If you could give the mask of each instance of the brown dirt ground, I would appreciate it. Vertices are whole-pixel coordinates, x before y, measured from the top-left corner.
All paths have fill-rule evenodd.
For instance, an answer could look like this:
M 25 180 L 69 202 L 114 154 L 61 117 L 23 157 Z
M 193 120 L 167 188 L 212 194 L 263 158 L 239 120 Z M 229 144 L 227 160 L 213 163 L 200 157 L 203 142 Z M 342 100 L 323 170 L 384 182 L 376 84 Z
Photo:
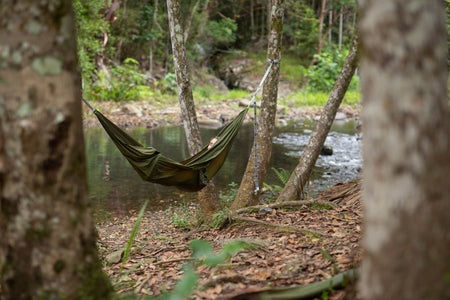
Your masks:
M 265 213 L 261 212 L 243 213 L 227 227 L 220 229 L 211 228 L 188 233 L 177 228 L 172 223 L 172 217 L 177 213 L 182 215 L 183 211 L 172 211 L 146 212 L 143 217 L 129 259 L 121 270 L 121 263 L 112 263 L 104 267 L 119 293 L 135 293 L 141 295 L 159 295 L 164 289 L 170 290 L 183 275 L 182 266 L 190 260 L 191 251 L 188 245 L 191 240 L 202 239 L 211 242 L 216 251 L 230 240 L 239 240 L 250 241 L 259 245 L 259 249 L 243 251 L 232 257 L 230 261 L 212 268 L 201 266 L 196 269 L 201 278 L 191 299 L 226 299 L 244 293 L 272 288 L 306 284 L 327 279 L 334 275 L 359 266 L 361 259 L 361 241 L 362 213 L 360 202 L 360 180 L 347 183 L 337 185 L 321 194 L 316 200 L 330 201 L 334 208 L 326 209 L 322 205 L 306 204 L 294 207 L 277 208 Z M 99 246 L 103 258 L 125 246 L 137 217 L 137 212 L 127 217 L 117 218 L 97 225 L 99 236 Z M 328 299 L 354 299 L 355 294 L 348 289 L 335 291 Z M 192 219 L 195 219 L 196 207 L 183 210 L 190 212 Z M 263 222 L 256 223 L 250 220 L 258 220 Z

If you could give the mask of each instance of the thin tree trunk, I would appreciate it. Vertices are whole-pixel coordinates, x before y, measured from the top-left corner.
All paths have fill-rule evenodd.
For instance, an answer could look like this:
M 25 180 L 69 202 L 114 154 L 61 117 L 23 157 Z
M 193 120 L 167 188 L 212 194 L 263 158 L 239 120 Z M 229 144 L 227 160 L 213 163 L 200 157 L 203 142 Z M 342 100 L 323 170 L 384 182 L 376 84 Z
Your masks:
M 255 24 L 254 17 L 255 19 L 254 12 L 254 0 L 250 0 L 250 21 L 251 39 L 252 43 L 255 39 Z
M 262 186 L 269 166 L 272 148 L 277 102 L 277 97 L 280 67 L 280 63 L 275 63 L 263 86 L 263 92 L 260 116 L 258 124 L 258 132 L 257 136 L 258 148 L 257 157 L 258 155 L 258 185 Z M 232 205 L 232 211 L 247 206 L 257 204 L 259 199 L 259 191 L 255 194 L 255 182 L 254 153 L 255 149 L 253 149 L 236 198 Z M 284 8 L 284 0 L 274 0 L 271 27 L 268 43 L 268 59 L 281 59 L 281 54 L 282 32 Z
M 31 5 L 30 1 L 3 1 L 0 10 L 0 47 L 4 49 L 17 49 L 8 53 L 0 71 L 0 157 L 0 280 L 1 299 L 112 299 L 112 289 L 103 271 L 96 251 L 95 228 L 89 210 L 87 191 L 85 156 L 81 117 L 81 80 L 77 64 L 75 33 L 71 1 L 40 1 L 38 5 Z M 34 20 L 27 26 L 22 26 L 22 20 Z M 20 45 L 30 45 L 26 49 Z
M 186 135 L 189 151 L 192 156 L 202 149 L 202 144 L 199 127 L 197 119 L 190 81 L 189 67 L 186 55 L 183 30 L 182 28 L 180 6 L 179 0 L 167 0 L 167 4 L 170 30 L 175 71 L 178 89 L 178 94 L 182 116 L 183 123 Z M 199 202 L 202 213 L 202 220 L 207 222 L 213 213 L 221 208 L 219 198 L 212 181 L 203 190 L 199 192 Z
M 324 20 L 326 12 L 326 0 L 322 0 L 321 7 L 320 15 L 319 19 L 318 38 L 319 39 L 316 53 L 319 54 L 321 53 L 323 45 L 323 41 L 322 37 Z
M 197 0 L 193 7 L 189 16 L 186 20 L 185 24 L 184 33 L 184 41 L 187 42 L 189 37 L 189 34 L 191 26 L 192 21 L 195 14 L 197 10 L 200 0 Z
M 153 48 L 155 45 L 155 39 L 154 41 L 153 39 L 149 41 L 149 73 L 151 77 L 153 74 Z M 152 29 L 153 29 L 157 26 L 162 32 L 162 29 L 158 22 L 157 23 L 158 4 L 158 0 L 155 0 L 154 3 L 154 9 L 152 21 Z
M 363 299 L 450 299 L 450 186 L 449 181 L 450 159 L 450 118 L 447 89 L 448 71 L 448 53 L 445 9 L 441 0 L 388 0 L 368 1 L 361 1 L 361 33 L 363 52 L 361 67 L 363 102 L 363 149 L 364 165 L 363 196 L 365 208 L 365 257 L 363 261 L 360 288 Z
M 337 111 L 344 97 L 355 71 L 358 61 L 358 37 L 354 42 L 345 62 L 338 78 L 329 97 L 328 101 L 322 113 L 319 121 L 306 147 L 303 152 L 298 165 L 297 165 L 281 193 L 277 201 L 288 201 L 301 199 L 303 193 L 303 189 L 306 183 L 309 179 L 313 169 L 335 117 Z
M 339 51 L 341 51 L 342 43 L 343 25 L 343 8 L 342 5 L 340 9 L 339 20 L 339 32 L 338 43 L 338 47 Z
M 332 33 L 333 17 L 333 13 L 332 0 L 330 0 L 329 20 L 328 26 L 329 25 L 328 37 L 328 41 L 329 45 L 328 47 L 331 47 L 332 39 Z

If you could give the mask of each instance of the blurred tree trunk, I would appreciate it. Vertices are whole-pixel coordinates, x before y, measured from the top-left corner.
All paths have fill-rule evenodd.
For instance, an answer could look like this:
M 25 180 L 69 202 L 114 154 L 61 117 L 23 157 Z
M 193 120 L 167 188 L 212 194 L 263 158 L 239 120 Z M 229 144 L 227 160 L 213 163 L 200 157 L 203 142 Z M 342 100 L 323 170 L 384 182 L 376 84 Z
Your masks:
M 333 16 L 333 9 L 332 0 L 330 0 L 329 21 L 328 19 L 329 22 L 328 39 L 329 46 L 327 47 L 331 47 L 332 41 L 332 34 Z
M 112 299 L 112 289 L 103 271 L 96 251 L 95 228 L 90 215 L 87 191 L 85 157 L 81 118 L 81 81 L 77 63 L 75 33 L 71 1 L 40 1 L 38 5 L 31 1 L 3 1 L 0 8 L 0 48 L 12 50 L 3 52 L 0 75 L 0 279 L 2 299 Z
M 337 111 L 344 97 L 352 78 L 358 63 L 359 48 L 358 37 L 356 37 L 337 80 L 330 95 L 327 103 L 322 113 L 318 123 L 308 143 L 301 156 L 299 163 L 294 170 L 279 197 L 277 201 L 288 201 L 302 198 L 303 190 L 304 186 L 309 179 L 317 159 L 320 153 L 333 122 Z
M 277 106 L 277 97 L 280 67 L 280 63 L 274 63 L 270 72 L 263 86 L 263 91 L 261 109 L 259 116 L 257 139 L 258 145 L 258 149 L 257 153 L 258 159 L 258 185 L 262 186 L 269 166 L 272 148 L 272 144 Z M 257 204 L 259 199 L 259 191 L 255 194 L 255 168 L 254 153 L 255 149 L 253 148 L 252 152 L 237 195 L 232 205 L 232 209 L 235 210 L 247 206 Z M 282 32 L 283 26 L 284 0 L 274 0 L 272 10 L 272 20 L 268 43 L 268 59 L 281 59 Z
M 341 5 L 340 9 L 339 20 L 339 30 L 338 43 L 338 47 L 339 51 L 341 51 L 342 45 L 343 26 L 343 8 Z
M 450 119 L 447 86 L 448 75 L 445 9 L 441 0 L 380 0 L 376 1 L 360 0 L 362 52 L 361 68 L 363 99 L 363 150 L 364 164 L 363 196 L 365 208 L 365 257 L 363 261 L 360 291 L 363 299 L 450 299 L 450 186 L 449 181 L 450 159 Z
M 186 135 L 189 151 L 192 156 L 202 149 L 202 144 L 199 126 L 197 120 L 196 112 L 192 92 L 190 81 L 189 65 L 186 56 L 183 27 L 181 21 L 181 13 L 179 0 L 167 0 L 167 4 L 173 54 L 175 71 L 178 89 L 178 94 L 180 105 L 183 123 Z M 213 181 L 210 181 L 206 187 L 199 192 L 199 201 L 202 214 L 202 220 L 207 222 L 213 213 L 221 208 L 220 202 Z
M 326 0 L 322 0 L 321 4 L 321 8 L 319 18 L 318 40 L 318 44 L 316 53 L 319 54 L 321 53 L 323 45 L 323 41 L 324 41 L 322 37 L 324 21 L 327 9 L 326 8 Z

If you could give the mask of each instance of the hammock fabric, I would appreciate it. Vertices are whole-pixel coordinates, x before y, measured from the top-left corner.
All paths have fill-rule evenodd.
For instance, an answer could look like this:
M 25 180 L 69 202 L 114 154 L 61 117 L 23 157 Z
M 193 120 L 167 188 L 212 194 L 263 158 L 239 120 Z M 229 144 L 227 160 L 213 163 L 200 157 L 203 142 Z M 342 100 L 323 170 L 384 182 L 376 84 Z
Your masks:
M 210 179 L 216 174 L 223 164 L 235 138 L 241 126 L 249 108 L 247 108 L 239 113 L 237 117 L 221 129 L 217 136 L 217 141 L 208 150 L 208 146 L 204 147 L 201 151 L 192 157 L 181 162 L 178 162 L 164 156 L 153 147 L 145 147 L 138 142 L 96 110 L 94 112 L 100 122 L 117 147 L 137 172 L 143 180 L 159 184 L 171 186 L 175 186 L 181 189 L 191 191 L 198 191 L 205 187 Z

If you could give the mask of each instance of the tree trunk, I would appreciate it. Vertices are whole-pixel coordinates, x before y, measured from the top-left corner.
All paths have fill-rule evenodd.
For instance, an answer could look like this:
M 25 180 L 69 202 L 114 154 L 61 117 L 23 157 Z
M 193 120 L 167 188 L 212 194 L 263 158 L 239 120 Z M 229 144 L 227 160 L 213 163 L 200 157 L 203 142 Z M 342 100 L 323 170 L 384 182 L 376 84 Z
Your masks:
M 319 121 L 308 143 L 301 156 L 299 163 L 294 170 L 279 197 L 277 201 L 288 201 L 301 199 L 304 186 L 309 179 L 313 169 L 335 117 L 337 111 L 344 97 L 355 71 L 358 61 L 358 38 L 356 38 L 348 55 L 338 78 L 329 97 L 328 101 L 322 113 Z
M 450 186 L 449 181 L 450 159 L 450 119 L 447 90 L 448 71 L 447 67 L 446 22 L 445 10 L 440 0 L 416 0 L 412 1 L 390 0 L 368 1 L 361 1 L 361 33 L 363 52 L 361 68 L 363 99 L 363 150 L 364 164 L 363 196 L 365 208 L 365 258 L 363 262 L 360 288 L 363 299 L 450 299 L 450 258 L 449 254 L 450 240 Z
M 0 48 L 12 50 L 4 53 L 0 75 L 0 156 L 0 280 L 2 299 L 105 299 L 111 299 L 112 289 L 102 269 L 96 250 L 94 225 L 90 215 L 87 191 L 85 157 L 81 118 L 81 78 L 78 72 L 74 24 L 71 1 L 40 1 L 39 5 L 29 1 L 3 1 L 0 11 Z
M 343 8 L 342 5 L 340 9 L 339 20 L 339 31 L 338 44 L 338 48 L 340 52 L 341 50 L 342 44 L 343 26 Z
M 190 81 L 189 67 L 186 56 L 183 28 L 181 22 L 181 16 L 179 0 L 167 0 L 167 5 L 174 63 L 176 77 L 178 89 L 178 94 L 181 110 L 183 123 L 186 135 L 189 151 L 192 156 L 202 149 L 202 144 L 199 127 L 197 119 Z M 219 198 L 212 181 L 203 190 L 199 192 L 199 202 L 203 221 L 207 221 L 213 213 L 221 208 Z
M 332 0 L 330 0 L 329 21 L 328 19 L 329 22 L 328 41 L 329 44 L 328 47 L 331 48 L 332 40 L 332 34 L 333 16 L 333 9 Z
M 319 54 L 321 53 L 323 45 L 322 32 L 323 34 L 323 27 L 326 11 L 326 0 L 322 0 L 320 15 L 319 19 L 318 38 L 318 45 L 316 53 Z
M 262 186 L 269 166 L 272 148 L 277 102 L 277 97 L 280 67 L 280 63 L 275 63 L 264 84 L 260 116 L 258 124 L 258 132 L 257 137 L 258 149 L 257 153 L 258 159 L 258 185 Z M 247 206 L 257 204 L 259 197 L 259 192 L 255 193 L 255 168 L 254 153 L 255 149 L 253 149 L 236 198 L 232 205 L 232 209 L 235 210 Z M 273 0 L 271 28 L 268 43 L 268 59 L 281 59 L 281 54 L 282 32 L 283 24 L 284 0 Z
M 254 18 L 255 20 L 254 7 L 254 0 L 250 0 L 250 23 L 251 39 L 252 43 L 255 39 L 255 23 Z
M 192 21 L 197 10 L 200 2 L 200 0 L 197 0 L 194 5 L 188 18 L 186 19 L 184 31 L 184 41 L 187 42 L 189 37 L 189 34 L 191 26 Z

